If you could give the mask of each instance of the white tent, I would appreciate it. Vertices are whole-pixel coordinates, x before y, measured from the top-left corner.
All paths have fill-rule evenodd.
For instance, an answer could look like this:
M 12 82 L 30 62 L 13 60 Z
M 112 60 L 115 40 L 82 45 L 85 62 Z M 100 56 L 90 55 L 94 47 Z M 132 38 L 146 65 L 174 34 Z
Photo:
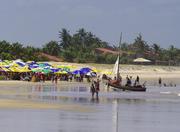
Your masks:
M 134 59 L 133 62 L 143 62 L 141 63 L 148 62 L 152 62 L 150 60 L 143 58 L 136 58 L 138 59 Z

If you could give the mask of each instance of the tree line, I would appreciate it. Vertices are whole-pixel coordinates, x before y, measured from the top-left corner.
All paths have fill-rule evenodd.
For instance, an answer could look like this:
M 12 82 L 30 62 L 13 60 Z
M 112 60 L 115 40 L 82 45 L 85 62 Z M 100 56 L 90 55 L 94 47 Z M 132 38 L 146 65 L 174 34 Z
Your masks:
M 111 45 L 107 42 L 103 41 L 92 33 L 87 31 L 83 28 L 79 29 L 76 33 L 72 34 L 66 29 L 62 28 L 59 32 L 59 41 L 51 41 L 45 44 L 40 48 L 36 48 L 32 46 L 24 46 L 20 43 L 10 43 L 6 41 L 0 41 L 0 58 L 3 60 L 21 59 L 25 61 L 31 60 L 38 61 L 48 61 L 48 58 L 38 55 L 42 52 L 54 56 L 61 57 L 64 61 L 73 62 L 84 63 L 88 62 L 99 63 L 114 63 L 118 55 L 112 54 L 100 54 L 96 52 L 95 48 L 106 48 L 115 51 L 119 51 L 120 47 L 121 58 L 121 63 L 128 64 L 133 63 L 133 59 L 139 57 L 143 57 L 152 60 L 152 62 L 168 62 L 170 61 L 177 65 L 180 61 L 180 50 L 172 45 L 170 45 L 167 49 L 160 47 L 160 45 L 155 43 L 153 44 L 148 44 L 143 38 L 141 34 L 136 37 L 133 43 L 127 43 L 123 42 L 119 48 L 117 45 Z

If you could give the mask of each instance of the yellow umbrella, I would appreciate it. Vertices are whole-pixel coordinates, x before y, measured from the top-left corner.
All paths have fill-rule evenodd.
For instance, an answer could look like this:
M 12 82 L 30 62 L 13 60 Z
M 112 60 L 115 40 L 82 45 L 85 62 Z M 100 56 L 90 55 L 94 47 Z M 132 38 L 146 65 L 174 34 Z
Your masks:
M 110 71 L 102 71 L 101 74 L 112 75 L 112 72 Z
M 19 73 L 26 72 L 31 72 L 31 70 L 29 70 L 27 66 L 23 67 L 18 67 L 12 66 L 8 69 L 10 69 L 10 71 L 15 72 L 21 72 Z
M 15 72 L 21 72 L 19 71 L 21 70 L 16 67 L 10 67 L 10 69 L 9 67 L 10 71 Z
M 95 68 L 92 68 L 92 71 L 98 73 L 96 72 L 100 71 Z
M 31 72 L 31 70 L 29 70 L 28 66 L 24 66 L 26 67 L 23 67 L 19 69 L 21 73 L 22 72 Z
M 2 70 L 6 72 L 7 72 L 11 71 L 9 69 L 5 67 L 1 67 Z
M 67 74 L 69 72 L 63 71 L 57 71 L 59 72 L 55 72 L 55 74 Z

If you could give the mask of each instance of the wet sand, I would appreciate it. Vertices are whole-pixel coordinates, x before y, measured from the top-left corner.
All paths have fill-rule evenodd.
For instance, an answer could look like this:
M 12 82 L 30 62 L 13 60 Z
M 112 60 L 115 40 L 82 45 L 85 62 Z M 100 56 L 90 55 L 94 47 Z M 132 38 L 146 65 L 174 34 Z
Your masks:
M 132 132 L 136 131 L 141 132 L 150 132 L 154 131 L 163 132 L 167 132 L 171 131 L 175 132 L 179 132 L 178 122 L 180 122 L 180 87 L 166 87 L 148 86 L 147 92 L 132 92 L 112 91 L 114 90 L 107 91 L 106 87 L 101 84 L 101 90 L 99 95 L 99 99 L 92 99 L 89 90 L 89 84 L 85 83 L 78 83 L 74 82 L 70 83 L 65 82 L 61 82 L 56 85 L 50 82 L 42 83 L 37 83 L 13 81 L 0 82 L 0 127 L 1 131 L 6 132 L 73 132 L 101 132 L 99 131 L 108 132 L 115 132 L 116 126 L 118 126 L 118 131 L 128 132 Z M 118 111 L 118 122 L 116 122 L 117 116 Z

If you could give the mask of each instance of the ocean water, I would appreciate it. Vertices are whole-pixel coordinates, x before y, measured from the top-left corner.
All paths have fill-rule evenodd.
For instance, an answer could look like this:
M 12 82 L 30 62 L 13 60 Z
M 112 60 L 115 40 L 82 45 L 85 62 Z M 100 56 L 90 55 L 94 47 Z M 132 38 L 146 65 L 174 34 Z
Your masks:
M 41 110 L 38 106 L 32 107 L 6 107 L 4 105 L 0 107 L 0 131 L 5 132 L 118 132 L 171 132 L 180 132 L 179 122 L 180 122 L 180 86 L 172 87 L 166 87 L 148 86 L 146 92 L 134 92 L 112 91 L 114 90 L 107 91 L 104 85 L 99 94 L 99 99 L 92 99 L 91 96 L 88 85 L 75 85 L 59 87 L 55 85 L 37 84 L 38 85 L 17 87 L 18 86 L 1 87 L 0 96 L 0 100 L 13 100 L 24 101 L 28 103 L 31 102 L 41 102 L 53 105 L 62 105 L 75 106 L 70 109 L 63 109 L 59 108 L 53 109 L 46 108 Z M 80 110 L 85 108 L 87 110 Z

